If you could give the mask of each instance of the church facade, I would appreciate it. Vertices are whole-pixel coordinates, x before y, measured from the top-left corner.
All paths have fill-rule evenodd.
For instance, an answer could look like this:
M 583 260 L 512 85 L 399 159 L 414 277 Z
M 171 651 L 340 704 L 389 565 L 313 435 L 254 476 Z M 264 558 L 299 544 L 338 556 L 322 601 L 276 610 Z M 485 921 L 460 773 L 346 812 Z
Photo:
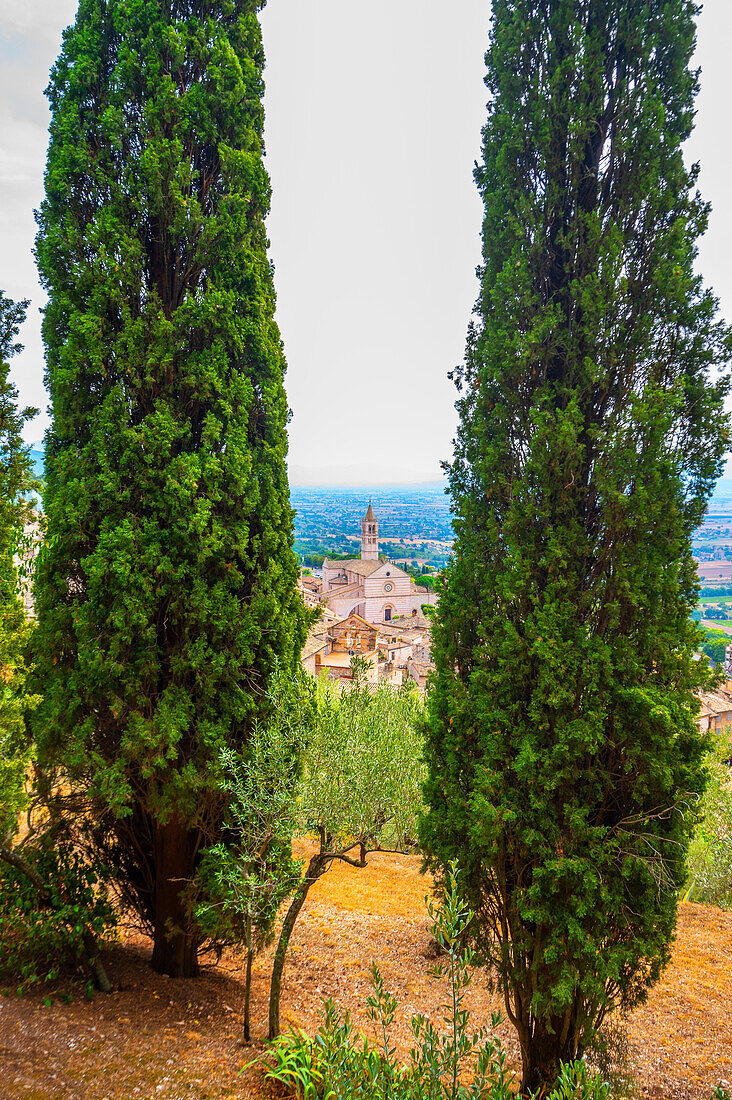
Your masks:
M 318 601 L 324 603 L 338 616 L 344 618 L 354 614 L 369 623 L 389 622 L 394 618 L 416 614 L 424 603 L 435 603 L 434 593 L 417 588 L 411 576 L 393 563 L 379 561 L 379 525 L 370 503 L 361 525 L 361 558 L 339 561 L 324 560 L 322 570 L 322 590 Z

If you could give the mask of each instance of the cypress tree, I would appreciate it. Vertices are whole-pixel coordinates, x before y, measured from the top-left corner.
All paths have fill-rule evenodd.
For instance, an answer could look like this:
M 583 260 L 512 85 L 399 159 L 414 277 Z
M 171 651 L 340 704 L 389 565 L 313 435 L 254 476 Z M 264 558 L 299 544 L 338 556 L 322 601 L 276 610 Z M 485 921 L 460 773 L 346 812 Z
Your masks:
M 53 418 L 46 442 L 48 544 L 40 560 L 37 588 L 39 673 L 46 697 L 36 725 L 43 761 L 87 800 L 90 842 L 118 869 L 120 888 L 154 936 L 153 967 L 172 976 L 196 973 L 198 936 L 191 920 L 191 889 L 202 846 L 220 840 L 223 812 L 218 763 L 221 748 L 243 750 L 275 665 L 294 668 L 304 638 L 305 614 L 298 593 L 285 457 L 288 411 L 283 384 L 285 363 L 274 315 L 275 297 L 264 222 L 271 188 L 263 163 L 263 53 L 258 15 L 263 0 L 82 0 L 47 88 L 52 115 L 45 198 L 39 215 L 38 264 L 49 298 L 43 325 Z
M 455 372 L 460 420 L 449 478 L 457 543 L 444 582 L 435 641 L 437 669 L 429 719 L 427 811 L 421 837 L 434 870 L 459 857 L 482 953 L 495 967 L 522 1050 L 524 1094 L 555 1082 L 560 1064 L 580 1055 L 609 1010 L 637 1005 L 668 961 L 695 802 L 704 780 L 695 693 L 705 680 L 705 662 L 693 659 L 699 636 L 689 617 L 698 590 L 690 543 L 720 469 L 728 435 L 723 406 L 731 338 L 694 267 L 697 239 L 707 225 L 708 210 L 696 191 L 697 168 L 685 166 L 681 149 L 692 128 L 697 75 L 689 68 L 695 42 L 695 2 L 684 0 L 494 0 L 486 79 L 490 100 L 476 180 L 485 205 L 480 289 L 464 362 Z

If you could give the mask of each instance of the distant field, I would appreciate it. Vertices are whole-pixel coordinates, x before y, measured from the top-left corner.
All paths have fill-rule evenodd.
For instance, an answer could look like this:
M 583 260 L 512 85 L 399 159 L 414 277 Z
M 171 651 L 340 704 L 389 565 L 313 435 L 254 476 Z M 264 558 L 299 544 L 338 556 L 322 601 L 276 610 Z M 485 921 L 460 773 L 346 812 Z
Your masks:
M 725 634 L 732 635 L 732 621 L 711 619 L 700 619 L 702 626 L 711 630 L 719 631 Z
M 728 581 L 732 580 L 732 561 L 720 560 L 699 562 L 698 561 L 697 566 L 698 575 L 701 580 L 721 580 Z

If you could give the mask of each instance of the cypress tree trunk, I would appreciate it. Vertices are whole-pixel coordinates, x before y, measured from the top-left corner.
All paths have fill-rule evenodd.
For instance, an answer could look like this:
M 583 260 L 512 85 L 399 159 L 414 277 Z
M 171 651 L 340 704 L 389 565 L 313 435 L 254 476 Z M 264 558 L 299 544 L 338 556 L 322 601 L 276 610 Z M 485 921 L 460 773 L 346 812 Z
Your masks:
M 37 673 L 45 698 L 36 725 L 43 768 L 57 767 L 92 800 L 93 842 L 118 870 L 120 886 L 155 935 L 154 965 L 168 974 L 193 974 L 196 967 L 196 933 L 181 896 L 194 877 L 199 850 L 221 838 L 224 801 L 216 781 L 221 748 L 244 748 L 274 667 L 295 668 L 304 635 L 304 611 L 298 593 L 286 467 L 288 408 L 283 386 L 284 358 L 274 315 L 275 300 L 265 227 L 270 190 L 263 164 L 263 65 L 258 0 L 140 0 L 82 0 L 50 80 L 51 138 L 37 245 L 40 274 L 50 297 L 43 322 L 53 419 L 46 443 L 48 544 L 40 559 L 37 584 Z
M 197 952 L 198 942 L 194 931 L 189 929 L 189 920 L 181 889 L 191 882 L 194 876 L 197 832 L 186 829 L 180 817 L 176 816 L 164 824 L 158 824 L 155 829 L 154 865 L 156 874 L 155 881 L 152 967 L 158 972 L 174 977 L 187 978 L 195 977 L 198 972 Z
M 695 244 L 709 212 L 695 192 L 697 170 L 686 170 L 681 149 L 693 122 L 695 5 L 689 0 L 652 4 L 622 0 L 495 0 L 486 81 L 491 97 L 477 181 L 485 205 L 481 283 L 464 364 L 457 371 L 459 426 L 450 479 L 456 535 L 434 633 L 437 675 L 430 701 L 427 801 L 421 840 L 435 872 L 457 856 L 476 921 L 479 948 L 497 969 L 522 1048 L 524 1093 L 553 1086 L 562 1061 L 581 1054 L 608 1010 L 638 1004 L 668 961 L 696 797 L 704 782 L 695 693 L 707 679 L 704 663 L 693 659 L 699 636 L 689 618 L 697 593 L 691 541 L 721 467 L 729 430 L 722 405 L 729 381 L 716 370 L 730 361 L 730 331 L 716 319 L 716 301 L 694 272 Z
M 526 1052 L 522 1051 L 523 1076 L 522 1081 L 522 1091 L 528 1095 L 540 1094 L 540 1090 L 547 1087 L 548 1082 L 555 1082 L 559 1076 L 563 1065 L 570 1063 L 578 1056 L 574 1036 L 567 1035 L 566 1026 L 569 1019 L 565 1018 L 543 1019 L 536 1021 Z

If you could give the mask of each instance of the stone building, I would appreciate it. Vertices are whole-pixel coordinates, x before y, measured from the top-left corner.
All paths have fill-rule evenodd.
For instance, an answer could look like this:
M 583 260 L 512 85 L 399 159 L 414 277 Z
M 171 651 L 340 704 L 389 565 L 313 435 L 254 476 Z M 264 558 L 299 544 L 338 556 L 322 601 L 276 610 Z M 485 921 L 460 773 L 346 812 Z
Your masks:
M 352 661 L 355 656 L 366 662 L 365 677 L 367 683 L 375 684 L 379 677 L 379 655 L 377 643 L 378 632 L 376 627 L 354 614 L 339 622 L 332 623 L 324 629 L 318 629 L 320 624 L 311 632 L 303 652 L 302 660 L 304 668 L 315 676 L 325 674 L 332 680 L 345 681 L 353 679 Z
M 379 523 L 370 504 L 361 524 L 361 558 L 338 561 L 325 560 L 322 569 L 322 586 L 319 601 L 343 619 L 355 613 L 370 623 L 388 622 L 397 617 L 417 615 L 423 603 L 436 603 L 435 593 L 418 588 L 409 574 L 391 562 L 379 560 Z
M 726 728 L 732 727 L 732 681 L 728 680 L 713 692 L 704 692 L 699 694 L 700 710 L 698 720 L 699 727 L 702 732 L 713 731 L 719 733 Z
M 302 652 L 302 665 L 313 676 L 323 675 L 345 687 L 353 678 L 352 659 L 359 656 L 366 661 L 365 680 L 371 685 L 384 681 L 397 688 L 411 677 L 423 692 L 432 669 L 430 625 L 425 619 L 418 627 L 410 616 L 407 628 L 402 629 L 397 619 L 388 624 L 371 624 L 354 614 L 341 621 L 336 621 L 329 609 L 324 609 L 321 618 L 312 628 Z

